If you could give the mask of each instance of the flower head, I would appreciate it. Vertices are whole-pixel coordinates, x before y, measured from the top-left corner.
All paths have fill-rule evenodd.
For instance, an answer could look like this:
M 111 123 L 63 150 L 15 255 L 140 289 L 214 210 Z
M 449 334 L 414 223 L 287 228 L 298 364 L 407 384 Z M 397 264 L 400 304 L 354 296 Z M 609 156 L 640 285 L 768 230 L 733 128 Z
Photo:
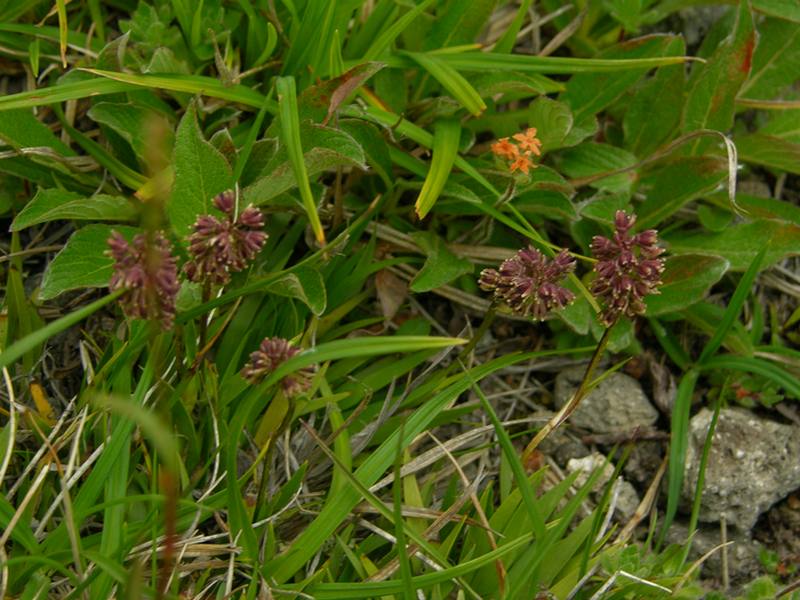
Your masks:
M 531 160 L 533 155 L 541 156 L 541 142 L 536 136 L 537 131 L 536 128 L 529 128 L 525 132 L 519 133 L 513 135 L 513 141 L 507 137 L 501 138 L 490 147 L 495 156 L 508 162 L 510 172 L 520 171 L 526 175 L 528 174 L 530 169 L 539 166 Z
M 200 215 L 193 226 L 194 231 L 189 237 L 189 252 L 192 258 L 183 268 L 190 280 L 196 282 L 207 281 L 221 286 L 230 280 L 230 272 L 241 271 L 254 259 L 266 240 L 267 234 L 260 230 L 264 227 L 263 215 L 259 209 L 249 205 L 234 219 L 235 197 L 233 191 L 229 190 L 216 196 L 212 202 L 225 216 L 221 219 L 211 215 Z
M 513 173 L 518 170 L 523 172 L 526 176 L 528 174 L 530 168 L 536 168 L 536 166 L 530 159 L 527 155 L 519 155 L 509 166 L 509 170 Z
M 530 316 L 536 320 L 543 320 L 551 310 L 563 308 L 574 300 L 574 294 L 557 283 L 575 269 L 575 262 L 566 250 L 562 250 L 555 258 L 549 259 L 536 249 L 530 247 L 518 251 L 514 256 L 504 261 L 498 270 L 486 269 L 482 271 L 479 281 L 480 287 L 486 291 L 493 292 L 495 300 L 505 302 L 513 311 L 522 316 Z
M 622 315 L 633 317 L 644 313 L 646 309 L 644 299 L 647 295 L 660 293 L 657 288 L 662 284 L 661 275 L 664 269 L 664 260 L 658 257 L 665 251 L 657 243 L 657 232 L 649 229 L 632 236 L 630 232 L 636 220 L 635 215 L 629 215 L 620 210 L 615 214 L 615 231 L 611 239 L 601 236 L 594 236 L 591 245 L 592 254 L 598 259 L 594 269 L 597 274 L 590 291 L 604 301 L 605 309 L 602 315 L 603 322 L 610 326 Z
M 171 245 L 159 231 L 148 238 L 148 234 L 136 234 L 131 244 L 118 231 L 113 231 L 107 242 L 110 249 L 106 252 L 114 261 L 113 272 L 109 285 L 111 291 L 122 289 L 128 290 L 120 298 L 120 303 L 126 315 L 136 318 L 147 319 L 159 319 L 164 330 L 170 329 L 174 321 L 176 296 L 179 290 L 176 259 L 171 253 Z
M 519 144 L 520 150 L 540 156 L 542 143 L 536 136 L 537 132 L 537 128 L 529 128 L 523 133 L 516 133 L 513 137 Z
M 292 346 L 285 338 L 271 338 L 267 337 L 261 343 L 258 350 L 252 353 L 249 360 L 242 371 L 242 376 L 252 384 L 257 384 L 276 369 L 279 365 L 299 353 L 300 349 Z M 311 382 L 312 371 L 308 366 L 283 377 L 280 381 L 283 390 L 287 397 L 291 397 L 308 389 Z
M 515 160 L 519 153 L 519 149 L 517 145 L 509 141 L 509 137 L 505 137 L 499 139 L 496 143 L 492 144 L 491 149 L 496 156 L 510 160 Z

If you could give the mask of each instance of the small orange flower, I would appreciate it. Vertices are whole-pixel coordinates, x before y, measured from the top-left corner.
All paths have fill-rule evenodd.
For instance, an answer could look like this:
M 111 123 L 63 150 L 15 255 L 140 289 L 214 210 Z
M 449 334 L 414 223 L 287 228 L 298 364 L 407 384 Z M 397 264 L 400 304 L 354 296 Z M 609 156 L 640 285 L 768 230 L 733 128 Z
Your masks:
M 491 149 L 496 156 L 510 160 L 516 160 L 519 154 L 518 146 L 510 142 L 508 137 L 504 138 L 500 138 L 496 143 L 492 144 Z
M 538 166 L 532 162 L 529 157 L 531 153 L 527 152 L 524 154 L 519 156 L 510 164 L 509 168 L 512 173 L 518 170 L 522 171 L 527 176 L 530 168 L 535 168 Z
M 513 136 L 519 143 L 519 148 L 524 151 L 532 153 L 537 156 L 541 156 L 541 141 L 536 137 L 537 129 L 535 128 L 529 128 L 523 133 L 518 133 Z

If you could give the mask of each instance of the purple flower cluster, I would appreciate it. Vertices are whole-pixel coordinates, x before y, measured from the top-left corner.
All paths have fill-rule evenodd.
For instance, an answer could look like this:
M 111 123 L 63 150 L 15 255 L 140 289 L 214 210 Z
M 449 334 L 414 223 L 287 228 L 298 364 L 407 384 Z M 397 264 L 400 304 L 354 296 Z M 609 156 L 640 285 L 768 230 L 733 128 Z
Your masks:
M 257 384 L 276 369 L 280 365 L 300 352 L 299 348 L 293 347 L 285 338 L 271 338 L 267 337 L 261 343 L 258 350 L 252 353 L 249 360 L 241 372 L 242 376 L 252 384 Z M 280 383 L 287 397 L 291 397 L 309 389 L 313 372 L 311 368 L 305 367 L 294 372 L 282 378 Z
M 650 294 L 657 294 L 665 264 L 660 255 L 665 251 L 659 246 L 656 230 L 646 230 L 634 235 L 631 231 L 637 218 L 620 210 L 615 213 L 615 231 L 612 237 L 594 236 L 591 245 L 592 252 L 597 261 L 594 268 L 596 275 L 590 290 L 605 306 L 600 318 L 606 326 L 611 326 L 623 315 L 633 317 L 643 314 L 647 309 L 643 299 Z M 575 269 L 575 262 L 564 249 L 551 261 L 533 247 L 517 251 L 516 255 L 504 261 L 498 270 L 485 268 L 480 275 L 479 284 L 482 289 L 493 293 L 495 301 L 504 303 L 520 316 L 530 316 L 535 320 L 543 320 L 550 311 L 563 308 L 573 301 L 575 294 L 558 284 L 564 277 Z
M 631 317 L 644 314 L 646 307 L 644 299 L 647 295 L 660 293 L 657 288 L 662 284 L 661 275 L 664 269 L 664 261 L 660 256 L 665 250 L 658 246 L 657 231 L 647 230 L 634 235 L 630 232 L 636 220 L 635 215 L 628 215 L 620 209 L 615 216 L 615 231 L 611 239 L 601 236 L 594 236 L 590 248 L 598 260 L 594 269 L 597 274 L 590 291 L 605 303 L 605 309 L 601 318 L 606 325 L 611 326 L 622 314 Z
M 230 279 L 230 273 L 243 270 L 255 257 L 262 247 L 268 236 L 262 231 L 264 220 L 262 212 L 250 204 L 234 219 L 235 196 L 233 191 L 229 190 L 216 196 L 213 200 L 214 204 L 225 216 L 221 219 L 211 215 L 200 215 L 193 226 L 194 231 L 189 238 L 189 252 L 192 258 L 184 267 L 184 271 L 189 279 L 194 282 L 208 282 L 220 285 L 226 284 Z
M 535 320 L 543 320 L 550 311 L 563 308 L 574 300 L 574 293 L 558 284 L 564 277 L 574 270 L 575 262 L 566 250 L 562 250 L 555 258 L 549 259 L 532 247 L 518 251 L 514 256 L 504 261 L 498 270 L 486 269 L 482 271 L 479 281 L 480 287 L 485 291 L 493 292 L 495 300 L 506 303 L 513 311 L 521 316 L 530 316 Z
M 136 318 L 147 319 L 159 319 L 164 330 L 171 329 L 174 320 L 176 298 L 179 288 L 176 259 L 171 252 L 171 245 L 161 233 L 153 233 L 150 240 L 146 234 L 137 234 L 130 244 L 119 232 L 113 231 L 108 241 L 109 249 L 107 253 L 114 261 L 113 272 L 109 285 L 111 291 L 124 289 L 128 291 L 120 297 L 120 303 L 126 315 Z

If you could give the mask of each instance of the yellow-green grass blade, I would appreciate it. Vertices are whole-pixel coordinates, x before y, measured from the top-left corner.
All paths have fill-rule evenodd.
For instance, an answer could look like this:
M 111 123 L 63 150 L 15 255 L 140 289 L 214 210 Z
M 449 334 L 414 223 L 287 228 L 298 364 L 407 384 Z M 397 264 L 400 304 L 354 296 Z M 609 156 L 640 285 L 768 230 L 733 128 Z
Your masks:
M 527 73 L 556 74 L 594 73 L 656 68 L 661 66 L 679 64 L 696 59 L 684 56 L 672 56 L 630 59 L 599 59 L 540 56 L 516 54 L 502 54 L 470 51 L 461 53 L 447 52 L 432 53 L 450 67 L 459 71 L 488 72 L 513 71 Z M 396 54 L 382 59 L 391 68 L 407 68 L 415 64 L 408 55 Z
M 427 53 L 407 53 L 418 65 L 424 69 L 435 79 L 460 103 L 474 116 L 478 116 L 486 109 L 486 105 L 478 93 L 465 77 L 438 56 Z
M 425 179 L 421 192 L 416 202 L 415 208 L 418 218 L 424 219 L 436 202 L 448 178 L 457 155 L 461 130 L 459 122 L 455 120 L 445 119 L 436 122 L 433 140 L 433 154 L 430 168 Z
M 297 106 L 296 88 L 294 77 L 278 77 L 276 84 L 280 119 L 281 138 L 286 147 L 290 163 L 295 176 L 302 201 L 313 231 L 317 240 L 320 245 L 325 245 L 326 241 L 325 236 L 310 186 L 301 143 L 299 118 Z

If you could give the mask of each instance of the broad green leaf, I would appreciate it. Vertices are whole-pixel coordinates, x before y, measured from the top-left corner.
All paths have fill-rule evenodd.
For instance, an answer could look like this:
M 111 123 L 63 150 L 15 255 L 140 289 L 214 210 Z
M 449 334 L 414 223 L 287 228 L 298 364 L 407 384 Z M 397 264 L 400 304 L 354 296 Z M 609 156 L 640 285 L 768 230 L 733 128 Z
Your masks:
M 350 96 L 368 80 L 384 67 L 383 63 L 375 62 L 371 62 L 357 65 L 341 75 L 309 87 L 304 90 L 298 95 L 297 102 L 300 124 L 307 119 L 325 124 L 345 101 Z M 272 135 L 277 135 L 277 131 Z
M 594 320 L 593 310 L 585 296 L 581 294 L 574 282 L 568 280 L 563 283 L 564 287 L 572 291 L 575 296 L 575 300 L 569 305 L 563 309 L 556 312 L 555 316 L 565 322 L 573 331 L 579 335 L 587 335 Z
M 718 232 L 722 231 L 730 225 L 734 217 L 732 211 L 719 208 L 705 204 L 700 204 L 697 208 L 697 215 L 700 225 L 709 231 Z
M 782 138 L 757 133 L 735 138 L 739 159 L 743 162 L 759 165 L 795 174 L 800 174 L 800 143 L 792 142 Z
M 646 199 L 637 209 L 637 228 L 644 229 L 655 227 L 672 215 L 687 203 L 717 189 L 727 177 L 727 161 L 720 158 L 703 156 L 678 158 L 643 176 L 638 189 L 646 195 Z
M 572 203 L 566 195 L 560 192 L 545 190 L 534 190 L 521 193 L 513 200 L 513 205 L 523 213 L 528 213 L 531 217 L 561 220 L 573 220 L 577 218 L 577 213 Z
M 160 131 L 171 131 L 171 129 L 163 116 L 151 109 L 136 103 L 97 102 L 88 111 L 88 116 L 96 122 L 108 126 L 129 143 L 138 157 L 143 158 L 148 154 L 148 147 L 152 142 L 148 137 L 148 132 L 155 130 L 157 120 L 161 122 Z
M 500 72 L 484 73 L 469 76 L 469 80 L 481 98 L 493 98 L 497 102 L 506 102 L 516 99 L 522 99 L 537 95 L 560 92 L 565 89 L 562 83 L 536 73 Z M 499 117 L 504 114 L 491 112 L 486 117 Z M 502 95 L 499 100 L 494 97 Z
M 729 131 L 733 123 L 735 108 L 735 98 L 750 73 L 756 38 L 749 2 L 741 1 L 739 5 L 735 27 L 733 31 L 717 49 L 706 64 L 696 66 L 689 84 L 689 89 L 682 120 L 682 132 L 688 132 L 703 129 L 709 129 L 725 132 Z M 703 149 L 709 145 L 710 141 L 699 141 L 694 144 L 693 154 L 701 154 Z
M 636 92 L 623 117 L 623 128 L 625 136 L 625 145 L 638 156 L 643 157 L 649 155 L 673 135 L 680 121 L 685 87 L 685 69 L 683 65 L 671 65 L 658 68 L 654 76 L 642 84 Z M 686 51 L 683 38 L 672 39 L 668 53 L 682 54 Z
M 719 233 L 698 232 L 694 233 L 674 232 L 664 236 L 671 254 L 696 254 L 717 256 L 729 260 L 731 271 L 744 271 L 765 244 L 769 245 L 761 268 L 767 268 L 787 256 L 800 254 L 800 226 L 779 221 L 769 220 L 757 220 L 752 222 L 735 225 Z
M 458 147 L 460 139 L 461 128 L 458 121 L 442 119 L 436 122 L 434 131 L 433 144 L 433 153 L 429 170 L 415 205 L 416 215 L 423 220 L 437 200 L 449 176 L 455 160 L 458 154 Z
M 175 173 L 174 183 L 169 201 L 166 207 L 166 212 L 174 232 L 181 238 L 189 234 L 190 228 L 199 215 L 212 213 L 212 201 L 215 195 L 233 187 L 233 180 L 231 167 L 219 151 L 206 141 L 197 123 L 195 103 L 190 103 L 177 129 L 173 157 L 173 166 Z
M 411 235 L 414 240 L 426 254 L 426 262 L 411 282 L 410 289 L 418 293 L 430 291 L 449 283 L 461 275 L 473 272 L 473 265 L 466 259 L 458 257 L 449 250 L 442 239 L 433 232 L 419 232 Z
M 276 86 L 279 105 L 281 132 L 281 139 L 286 148 L 289 160 L 289 164 L 296 180 L 304 208 L 318 243 L 324 246 L 326 242 L 325 235 L 317 211 L 316 203 L 311 191 L 308 173 L 304 159 L 297 104 L 295 79 L 291 76 L 277 78 Z
M 681 310 L 703 299 L 713 285 L 719 281 L 728 269 L 729 262 L 723 258 L 712 256 L 685 255 L 669 257 L 666 261 L 666 268 L 662 277 L 663 285 L 659 288 L 660 294 L 648 296 L 645 301 L 647 306 L 646 316 L 655 316 Z
M 795 109 L 793 110 L 786 110 L 776 111 L 771 114 L 769 120 L 759 129 L 758 133 L 770 136 L 781 138 L 794 143 L 800 143 L 800 110 Z
M 753 0 L 752 4 L 754 9 L 762 13 L 791 21 L 795 23 L 800 23 L 800 6 L 793 0 Z
M 528 120 L 529 126 L 537 129 L 537 136 L 542 143 L 542 149 L 543 153 L 562 147 L 565 140 L 573 125 L 573 116 L 569 107 L 564 103 L 545 97 L 539 97 L 531 104 L 528 111 L 529 118 Z
M 350 135 L 362 149 L 368 164 L 389 188 L 393 180 L 393 168 L 386 141 L 379 130 L 371 123 L 355 119 L 340 119 L 338 125 L 340 130 Z
M 307 123 L 300 126 L 300 143 L 304 151 L 303 158 L 307 177 L 313 178 L 326 171 L 333 171 L 340 167 L 366 169 L 364 151 L 356 140 L 344 131 Z M 291 162 L 288 148 L 283 144 L 270 158 L 261 171 L 262 175 L 244 190 L 245 202 L 261 205 L 289 190 L 298 186 L 296 174 Z
M 74 156 L 75 152 L 66 145 L 44 124 L 35 117 L 30 109 L 22 109 L 0 111 L 0 141 L 4 142 L 13 148 L 45 147 L 50 148 L 63 156 Z
M 772 219 L 786 221 L 800 226 L 800 208 L 791 202 L 772 198 L 768 198 L 741 193 L 737 193 L 736 199 L 738 204 L 750 217 L 760 219 Z M 716 194 L 708 198 L 715 200 L 716 204 L 722 207 L 731 209 L 726 194 Z
M 593 142 L 587 142 L 575 147 L 565 150 L 561 158 L 561 169 L 568 176 L 575 179 L 582 179 L 633 166 L 637 163 L 637 157 L 623 149 L 611 145 Z M 592 181 L 590 185 L 597 189 L 613 192 L 629 192 L 637 176 L 635 169 L 626 172 L 613 175 Z
M 604 0 L 604 6 L 614 18 L 622 24 L 627 31 L 637 31 L 642 5 L 642 0 Z
M 566 92 L 559 98 L 572 109 L 576 123 L 589 115 L 594 115 L 611 104 L 637 82 L 651 68 L 660 64 L 646 63 L 646 66 L 639 67 L 634 59 L 644 59 L 648 57 L 661 57 L 674 51 L 676 47 L 673 43 L 675 36 L 669 35 L 652 35 L 626 41 L 602 53 L 602 60 L 613 64 L 618 58 L 620 67 L 630 59 L 629 69 L 622 73 L 592 73 L 590 59 L 585 62 L 588 73 L 576 75 L 569 80 Z M 667 62 L 666 64 L 675 64 L 675 62 Z M 680 58 L 677 62 L 683 62 Z
M 80 194 L 59 189 L 39 189 L 36 194 L 16 217 L 10 227 L 10 231 L 17 231 L 34 225 L 59 219 L 110 221 L 134 221 L 138 214 L 137 207 L 124 197 L 99 194 L 87 198 Z
M 75 289 L 107 286 L 112 273 L 112 259 L 105 255 L 108 240 L 113 229 L 130 239 L 137 230 L 126 226 L 110 226 L 97 224 L 84 227 L 75 232 L 68 240 L 64 247 L 48 266 L 43 279 L 40 294 L 42 299 L 47 300 L 53 298 L 66 291 Z
M 767 18 L 758 25 L 758 43 L 753 55 L 751 72 L 748 79 L 743 85 L 739 93 L 742 97 L 760 99 L 773 99 L 784 89 L 800 79 L 800 28 L 798 24 L 778 18 Z
M 325 311 L 327 304 L 327 296 L 325 282 L 320 273 L 315 269 L 307 267 L 298 267 L 278 279 L 266 288 L 269 292 L 282 296 L 298 299 L 308 306 L 314 315 L 321 316 Z

